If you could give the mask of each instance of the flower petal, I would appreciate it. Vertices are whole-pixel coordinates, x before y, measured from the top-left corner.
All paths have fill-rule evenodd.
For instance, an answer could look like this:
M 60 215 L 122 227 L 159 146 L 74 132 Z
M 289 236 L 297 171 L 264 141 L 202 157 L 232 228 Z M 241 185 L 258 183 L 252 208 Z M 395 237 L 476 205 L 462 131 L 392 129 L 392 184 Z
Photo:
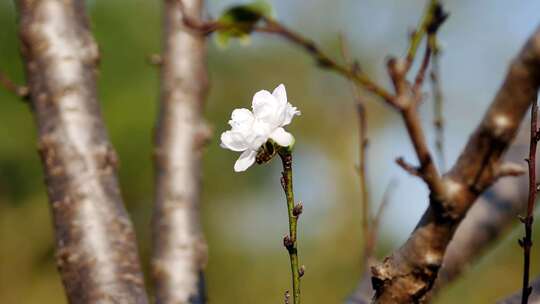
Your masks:
M 281 84 L 277 86 L 272 93 L 272 94 L 276 99 L 282 103 L 287 103 L 287 97 L 286 90 L 284 84 Z
M 279 104 L 278 100 L 269 92 L 265 90 L 261 90 L 256 93 L 253 98 L 252 103 L 253 114 L 254 114 L 256 118 L 265 119 L 274 116 L 277 111 Z
M 237 152 L 245 151 L 248 147 L 249 145 L 241 133 L 232 131 L 227 131 L 221 134 L 221 147 Z
M 249 138 L 250 148 L 256 150 L 263 144 L 267 141 L 274 128 L 274 127 L 261 120 L 256 119 L 252 126 L 251 133 Z
M 256 158 L 257 152 L 252 150 L 245 150 L 240 156 L 236 162 L 234 166 L 234 171 L 237 172 L 241 172 L 247 170 L 254 163 Z
M 295 107 L 294 107 L 289 103 L 288 103 L 286 108 L 285 115 L 282 125 L 283 126 L 285 126 L 291 123 L 293 117 L 296 116 L 300 116 L 301 114 L 301 112 Z
M 280 127 L 275 130 L 271 133 L 270 138 L 276 142 L 279 146 L 285 147 L 290 146 L 293 142 L 294 144 L 294 139 L 293 135 L 289 133 L 282 128 Z
M 229 122 L 232 128 L 250 127 L 254 119 L 253 113 L 248 109 L 242 108 L 240 109 L 236 109 L 232 112 L 231 116 L 231 120 Z

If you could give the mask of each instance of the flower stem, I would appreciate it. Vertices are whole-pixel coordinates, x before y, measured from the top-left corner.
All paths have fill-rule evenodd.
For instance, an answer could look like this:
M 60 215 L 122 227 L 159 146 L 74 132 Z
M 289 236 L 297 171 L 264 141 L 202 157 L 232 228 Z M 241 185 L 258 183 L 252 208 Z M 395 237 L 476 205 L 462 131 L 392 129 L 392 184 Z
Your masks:
M 300 279 L 303 274 L 303 269 L 300 269 L 299 264 L 297 244 L 297 226 L 298 218 L 302 211 L 302 204 L 295 204 L 294 199 L 292 177 L 292 156 L 291 151 L 287 148 L 282 148 L 279 152 L 283 166 L 283 170 L 281 180 L 281 184 L 285 193 L 287 202 L 289 225 L 289 235 L 285 236 L 283 242 L 289 254 L 292 274 L 293 296 L 293 304 L 300 304 Z

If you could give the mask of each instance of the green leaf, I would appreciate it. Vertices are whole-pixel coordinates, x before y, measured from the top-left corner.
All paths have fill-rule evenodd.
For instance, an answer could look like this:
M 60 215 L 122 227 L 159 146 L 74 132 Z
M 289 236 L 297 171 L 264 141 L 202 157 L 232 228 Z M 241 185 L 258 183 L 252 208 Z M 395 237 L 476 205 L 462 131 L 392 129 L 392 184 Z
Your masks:
M 215 39 L 217 46 L 223 49 L 227 48 L 229 44 L 231 37 L 231 36 L 230 32 L 226 31 L 218 31 L 215 36 Z
M 250 8 L 254 11 L 258 12 L 261 16 L 269 17 L 273 16 L 272 15 L 273 10 L 271 5 L 267 2 L 263 0 L 257 0 L 259 1 L 254 1 L 254 2 L 247 5 Z
M 227 46 L 231 38 L 238 38 L 242 41 L 249 41 L 249 35 L 257 24 L 264 17 L 270 17 L 273 8 L 265 1 L 259 0 L 249 4 L 233 6 L 226 10 L 218 20 L 220 24 L 224 25 L 224 28 L 217 31 L 216 40 L 218 46 L 225 47 Z

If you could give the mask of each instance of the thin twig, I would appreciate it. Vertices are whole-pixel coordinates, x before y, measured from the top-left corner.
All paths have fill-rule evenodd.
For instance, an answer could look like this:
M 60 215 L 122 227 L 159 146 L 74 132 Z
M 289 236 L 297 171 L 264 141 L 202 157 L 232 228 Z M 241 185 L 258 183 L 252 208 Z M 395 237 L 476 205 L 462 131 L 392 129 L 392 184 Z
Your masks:
M 442 11 L 441 6 L 438 0 L 430 0 L 430 1 L 424 12 L 424 14 L 417 29 L 412 33 L 409 46 L 405 60 L 406 60 L 406 70 L 409 70 L 416 56 L 416 53 L 423 39 L 426 34 L 436 30 L 444 20 L 446 16 L 441 15 Z
M 426 71 L 429 65 L 432 51 L 429 44 L 429 40 L 427 41 L 425 54 L 420 68 L 415 78 L 414 84 L 411 86 L 407 80 L 406 76 L 410 68 L 419 45 L 425 34 L 434 35 L 447 16 L 444 12 L 440 4 L 437 0 L 431 0 L 427 8 L 419 28 L 412 37 L 410 46 L 406 58 L 401 60 L 392 57 L 388 62 L 388 72 L 390 76 L 396 92 L 395 102 L 405 123 L 410 138 L 419 161 L 420 165 L 416 170 L 410 170 L 415 167 L 407 165 L 403 159 L 398 159 L 398 163 L 409 172 L 419 176 L 424 180 L 433 195 L 441 195 L 443 191 L 442 181 L 438 171 L 433 161 L 427 145 L 419 116 L 416 108 L 422 99 L 421 88 L 424 82 Z
M 376 83 L 367 75 L 354 66 L 342 65 L 338 63 L 325 53 L 311 40 L 305 38 L 273 19 L 264 18 L 267 26 L 257 27 L 253 31 L 264 33 L 276 34 L 292 43 L 302 47 L 310 55 L 312 56 L 321 67 L 331 70 L 347 78 L 374 94 L 382 98 L 390 106 L 395 107 L 394 96 L 384 88 Z
M 322 67 L 333 71 L 347 78 L 386 101 L 388 105 L 395 107 L 394 96 L 384 88 L 372 80 L 364 73 L 352 66 L 342 65 L 333 59 L 318 47 L 315 42 L 291 30 L 277 21 L 268 17 L 262 16 L 262 25 L 255 26 L 250 30 L 254 32 L 272 34 L 277 35 L 294 44 L 304 49 Z M 205 22 L 196 20 L 184 14 L 184 22 L 186 26 L 198 31 L 202 34 L 207 35 L 219 30 L 227 30 L 235 25 L 221 23 L 215 20 Z M 180 5 L 182 12 L 184 12 L 183 5 Z M 175 0 L 181 3 L 181 0 Z
M 29 97 L 29 90 L 27 86 L 22 86 L 18 85 L 9 78 L 6 74 L 1 71 L 0 72 L 0 86 L 4 87 L 6 90 L 12 93 L 21 98 L 26 99 Z
M 421 94 L 420 90 L 424 82 L 425 77 L 430 61 L 432 53 L 433 53 L 429 45 L 427 43 L 421 66 L 415 78 L 414 84 L 412 90 L 414 92 L 418 94 Z M 420 98 L 417 99 L 420 100 Z
M 521 300 L 522 304 L 527 304 L 529 296 L 532 290 L 529 284 L 530 266 L 530 253 L 532 245 L 532 230 L 534 206 L 535 204 L 537 190 L 536 177 L 536 153 L 540 132 L 537 127 L 538 105 L 537 100 L 534 100 L 531 108 L 531 122 L 529 155 L 527 160 L 529 173 L 529 193 L 527 207 L 527 216 L 520 219 L 524 225 L 525 231 L 525 237 L 519 240 L 519 244 L 523 249 L 524 258 L 523 271 L 523 279 L 522 296 Z
M 531 283 L 532 290 L 530 295 L 528 299 L 530 304 L 531 303 L 539 303 L 540 301 L 540 277 L 536 277 Z M 496 302 L 496 304 L 517 304 L 522 303 L 521 300 L 522 300 L 521 291 L 511 295 L 506 298 Z
M 446 166 L 446 162 L 444 144 L 444 133 L 443 96 L 442 87 L 440 77 L 440 49 L 437 44 L 435 35 L 430 35 L 430 41 L 429 45 L 432 50 L 432 56 L 431 71 L 430 75 L 432 92 L 434 103 L 433 110 L 434 114 L 433 122 L 435 129 L 435 146 L 440 170 L 445 172 Z
M 397 186 L 397 180 L 393 179 L 392 178 L 386 187 L 382 197 L 380 205 L 377 209 L 376 213 L 371 222 L 370 239 L 369 251 L 371 256 L 373 256 L 377 242 L 381 219 L 390 202 L 390 197 L 393 191 Z
M 373 290 L 371 284 L 371 268 L 377 260 L 374 256 L 376 247 L 378 242 L 379 230 L 381 220 L 384 212 L 387 208 L 390 202 L 390 195 L 397 185 L 397 181 L 393 178 L 388 185 L 387 185 L 382 197 L 381 202 L 377 210 L 375 215 L 371 220 L 369 224 L 369 232 L 364 247 L 364 260 L 365 267 L 360 281 L 355 290 L 348 299 L 346 303 L 355 304 L 368 304 L 373 295 Z
M 287 148 L 282 148 L 279 152 L 282 161 L 283 169 L 281 180 L 281 184 L 285 193 L 287 202 L 289 226 L 289 235 L 285 236 L 283 240 L 283 243 L 289 254 L 292 274 L 293 296 L 293 304 L 300 304 L 300 279 L 304 273 L 304 268 L 299 266 L 297 242 L 297 229 L 298 219 L 302 211 L 302 204 L 295 204 L 294 198 L 292 174 L 292 156 L 291 151 Z
M 364 263 L 367 269 L 367 267 L 373 251 L 370 247 L 372 247 L 370 239 L 372 235 L 370 221 L 371 214 L 370 209 L 370 201 L 369 190 L 367 184 L 367 150 L 369 141 L 368 137 L 367 114 L 364 100 L 361 95 L 358 85 L 351 81 L 350 81 L 352 93 L 355 101 L 358 123 L 359 132 L 358 137 L 359 150 L 358 153 L 358 163 L 357 170 L 361 195 L 362 219 L 362 230 L 364 239 Z M 340 35 L 341 47 L 341 51 L 344 61 L 350 66 L 359 66 L 351 60 L 350 52 L 344 36 Z

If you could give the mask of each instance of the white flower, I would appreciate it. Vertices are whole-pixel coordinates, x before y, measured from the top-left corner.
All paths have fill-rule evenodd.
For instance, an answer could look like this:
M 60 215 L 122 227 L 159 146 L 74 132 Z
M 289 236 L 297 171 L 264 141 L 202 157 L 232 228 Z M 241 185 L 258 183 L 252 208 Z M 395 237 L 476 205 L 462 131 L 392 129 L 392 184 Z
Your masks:
M 252 111 L 244 108 L 234 110 L 229 121 L 231 128 L 232 129 L 221 134 L 221 147 L 238 152 L 243 152 L 233 167 L 236 172 L 244 171 L 254 163 L 256 158 L 258 149 L 268 140 L 271 139 L 280 146 L 286 147 L 294 144 L 294 137 L 282 128 L 290 123 L 293 117 L 301 113 L 289 103 L 288 104 L 285 86 L 281 84 L 271 93 L 265 90 L 261 90 L 254 95 L 252 102 Z

